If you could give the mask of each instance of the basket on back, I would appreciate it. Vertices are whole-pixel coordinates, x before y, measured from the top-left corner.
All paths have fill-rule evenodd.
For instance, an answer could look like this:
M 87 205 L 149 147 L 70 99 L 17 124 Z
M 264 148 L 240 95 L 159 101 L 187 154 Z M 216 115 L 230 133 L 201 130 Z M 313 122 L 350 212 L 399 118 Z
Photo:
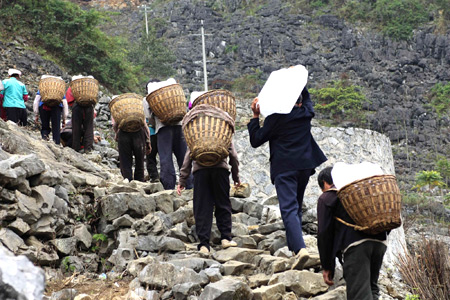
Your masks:
M 70 87 L 74 98 L 77 104 L 82 105 L 80 106 L 85 106 L 93 104 L 95 105 L 97 101 L 98 97 L 99 85 L 97 80 L 93 78 L 85 77 L 74 80 L 70 83 Z
M 196 98 L 192 104 L 192 107 L 202 104 L 207 104 L 218 107 L 225 111 L 235 120 L 236 114 L 236 105 L 235 98 L 231 92 L 223 89 L 213 90 L 207 92 Z
M 224 111 L 216 107 L 206 104 L 196 105 L 184 118 L 182 126 L 184 135 L 191 154 L 191 158 L 201 165 L 206 166 L 214 166 L 229 155 L 228 150 L 231 144 L 232 138 L 234 131 L 234 120 Z
M 167 125 L 172 125 L 177 123 L 182 120 L 186 112 L 186 98 L 183 90 L 180 84 L 173 84 L 168 86 L 158 89 L 147 95 L 146 99 L 152 112 L 159 118 L 161 122 Z
M 115 98 L 109 103 L 109 107 L 112 115 L 115 121 L 118 125 L 119 129 L 128 132 L 135 132 L 139 130 L 145 123 L 144 106 L 143 108 L 142 98 L 140 95 L 132 93 L 127 93 L 119 96 Z
M 41 96 L 41 100 L 45 105 L 50 106 L 54 106 L 59 105 L 64 97 L 66 89 L 66 83 L 61 78 L 53 77 L 42 78 L 39 82 L 39 91 Z
M 377 175 L 355 181 L 341 188 L 338 192 L 338 196 L 347 212 L 357 225 L 354 229 L 361 230 L 369 234 L 375 234 L 401 226 L 401 195 L 394 175 Z

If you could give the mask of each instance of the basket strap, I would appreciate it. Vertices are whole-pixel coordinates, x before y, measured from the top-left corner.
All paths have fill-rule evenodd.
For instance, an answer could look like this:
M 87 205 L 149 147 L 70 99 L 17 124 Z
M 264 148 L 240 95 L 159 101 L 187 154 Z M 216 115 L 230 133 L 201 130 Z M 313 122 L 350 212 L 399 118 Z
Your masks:
M 362 231 L 369 229 L 369 227 L 367 226 L 361 226 L 349 223 L 337 217 L 335 217 L 336 220 L 344 224 L 345 225 L 346 225 L 355 229 L 355 230 Z

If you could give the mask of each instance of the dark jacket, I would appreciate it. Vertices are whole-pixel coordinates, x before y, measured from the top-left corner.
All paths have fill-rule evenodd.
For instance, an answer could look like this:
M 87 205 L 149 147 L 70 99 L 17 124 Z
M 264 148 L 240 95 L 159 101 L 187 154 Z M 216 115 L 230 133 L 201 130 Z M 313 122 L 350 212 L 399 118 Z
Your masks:
M 203 166 L 199 164 L 194 160 L 190 156 L 190 150 L 188 147 L 186 152 L 183 164 L 180 170 L 179 185 L 185 187 L 188 178 L 191 172 L 194 173 L 200 169 L 215 168 L 223 168 L 229 170 L 229 166 L 231 166 L 231 170 L 232 178 L 234 182 L 240 182 L 239 175 L 239 163 L 237 153 L 234 147 L 233 141 L 228 149 L 229 155 L 229 160 L 227 163 L 227 158 L 225 158 L 217 164 L 213 166 L 207 167 Z
M 327 159 L 315 141 L 311 133 L 311 119 L 315 116 L 309 93 L 306 88 L 302 91 L 303 103 L 301 107 L 295 106 L 289 114 L 272 114 L 265 119 L 263 127 L 259 126 L 259 118 L 253 118 L 248 124 L 251 145 L 255 148 L 269 141 L 270 151 L 270 163 L 271 179 L 273 183 L 277 175 L 283 172 L 297 170 L 314 169 Z
M 382 241 L 386 240 L 387 235 L 385 231 L 376 235 L 370 235 L 363 232 L 355 230 L 351 227 L 343 224 L 335 219 L 335 216 L 351 224 L 355 224 L 355 223 L 348 214 L 337 196 L 337 192 L 335 189 L 331 189 L 323 193 L 319 198 L 317 206 L 318 230 L 318 246 L 321 263 L 324 270 L 329 270 L 334 272 L 335 266 L 335 259 L 336 257 L 341 260 L 342 252 L 351 244 L 363 239 L 374 239 Z

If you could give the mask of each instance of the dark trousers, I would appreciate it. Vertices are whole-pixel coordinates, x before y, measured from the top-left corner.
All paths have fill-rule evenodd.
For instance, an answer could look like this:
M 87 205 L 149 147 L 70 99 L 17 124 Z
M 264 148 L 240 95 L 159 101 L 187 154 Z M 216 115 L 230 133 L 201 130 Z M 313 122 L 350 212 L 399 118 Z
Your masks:
M 51 107 L 51 110 L 46 110 L 40 105 L 39 110 L 42 128 L 41 126 L 41 135 L 43 139 L 48 139 L 51 131 L 52 135 L 52 139 L 56 144 L 60 144 L 60 127 L 61 121 L 62 107 L 56 106 Z M 50 126 L 50 121 L 51 123 L 51 129 Z
M 27 112 L 25 108 L 9 107 L 4 108 L 6 109 L 7 120 L 11 120 L 12 122 L 16 123 L 20 126 L 27 126 Z
M 172 157 L 172 153 L 175 155 L 179 170 L 182 166 L 187 148 L 186 142 L 182 130 L 181 125 L 175 125 L 173 126 L 167 126 L 160 128 L 157 134 L 158 152 L 160 160 L 160 180 L 165 190 L 174 189 L 176 182 L 176 175 Z M 190 175 L 186 184 L 186 189 L 192 188 L 192 175 Z
M 223 168 L 207 168 L 198 170 L 194 174 L 194 188 L 193 203 L 196 233 L 200 243 L 197 247 L 206 246 L 209 250 L 209 244 L 213 218 L 213 212 L 215 207 L 214 214 L 217 226 L 221 234 L 221 239 L 231 240 L 232 218 L 231 202 L 229 196 L 230 187 L 229 178 L 229 171 Z
M 158 149 L 157 136 L 153 134 L 150 138 L 151 144 L 151 149 L 152 147 L 151 153 L 146 156 L 147 166 L 147 171 L 151 180 L 159 179 L 159 176 L 157 166 L 157 161 L 156 157 L 158 153 Z
M 378 283 L 379 273 L 381 268 L 384 255 L 387 247 L 383 243 L 372 241 L 366 241 L 361 244 L 349 248 L 344 254 L 343 272 L 347 287 L 347 300 L 377 300 L 379 297 L 379 290 Z
M 120 168 L 122 176 L 130 181 L 133 180 L 144 181 L 144 170 L 145 148 L 145 141 L 146 139 L 144 130 L 141 130 L 137 132 L 130 132 L 118 131 L 118 147 L 120 163 Z M 134 179 L 133 177 L 132 164 L 133 166 L 133 155 L 135 160 L 135 164 Z
M 303 239 L 302 230 L 302 206 L 304 193 L 311 173 L 311 169 L 303 170 L 289 171 L 279 174 L 275 179 L 275 186 L 279 203 L 280 210 L 285 228 L 286 232 L 286 237 L 289 250 L 290 250 L 296 253 L 306 246 Z
M 79 151 L 81 148 L 81 138 L 83 141 L 83 146 L 85 150 L 90 150 L 93 148 L 94 136 L 93 129 L 94 109 L 93 105 L 85 106 L 81 106 L 75 103 L 72 110 L 72 147 L 75 151 Z

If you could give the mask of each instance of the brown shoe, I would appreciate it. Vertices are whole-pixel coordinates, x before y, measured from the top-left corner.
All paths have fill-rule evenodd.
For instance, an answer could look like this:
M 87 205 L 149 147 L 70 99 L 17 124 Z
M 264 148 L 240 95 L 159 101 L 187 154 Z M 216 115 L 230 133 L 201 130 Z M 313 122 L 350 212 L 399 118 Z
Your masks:
M 237 243 L 236 242 L 231 240 L 232 241 L 226 240 L 228 239 L 225 239 L 221 240 L 221 245 L 223 249 L 226 249 L 230 247 L 236 247 L 237 245 Z
M 206 246 L 201 246 L 199 250 L 199 252 L 205 254 L 209 254 L 210 251 L 209 250 Z
M 309 259 L 310 256 L 306 248 L 303 248 L 296 254 L 295 259 L 295 260 L 291 268 L 291 270 L 302 270 Z

